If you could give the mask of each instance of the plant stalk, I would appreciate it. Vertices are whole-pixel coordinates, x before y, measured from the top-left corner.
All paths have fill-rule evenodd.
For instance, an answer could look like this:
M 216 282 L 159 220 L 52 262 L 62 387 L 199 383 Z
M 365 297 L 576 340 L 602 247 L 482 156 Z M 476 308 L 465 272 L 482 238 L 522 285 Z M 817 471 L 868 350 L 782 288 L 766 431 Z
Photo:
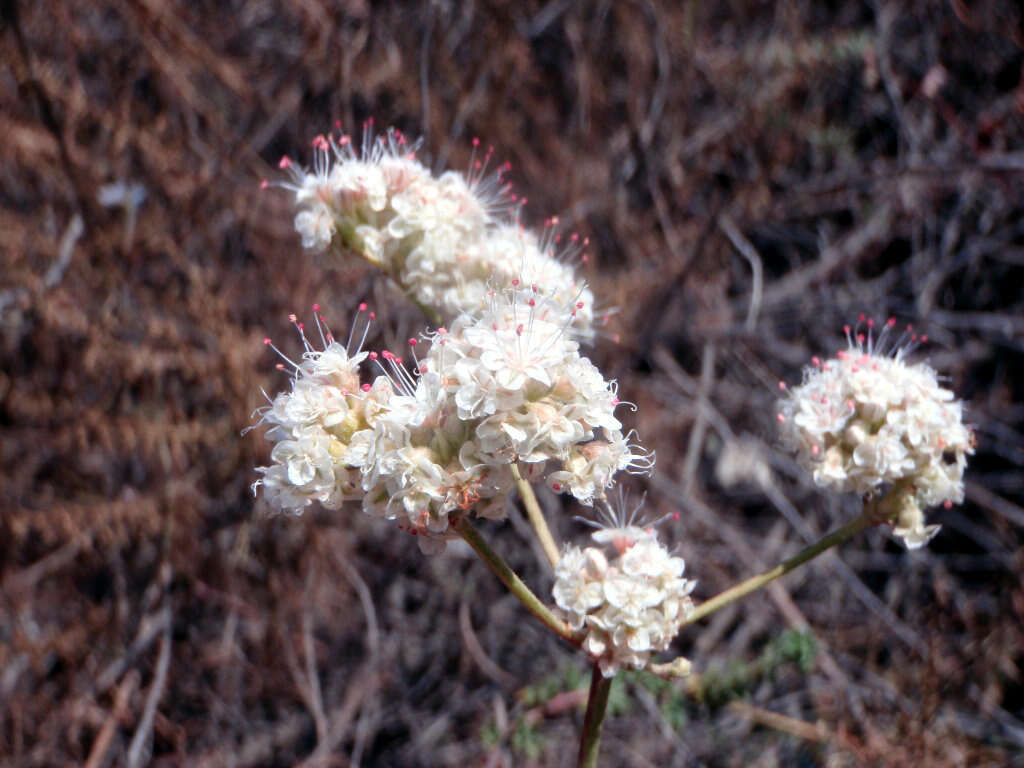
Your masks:
M 512 473 L 520 496 L 528 516 L 544 552 L 552 567 L 556 566 L 560 557 L 558 548 L 548 526 L 535 494 L 530 483 L 522 477 L 517 464 L 511 464 Z
M 827 550 L 844 542 L 876 523 L 878 519 L 865 512 L 849 523 L 834 531 L 787 560 L 763 573 L 746 580 L 720 593 L 696 607 L 694 611 L 680 626 L 684 626 L 695 622 L 731 603 L 757 590 L 816 557 Z
M 601 733 L 607 709 L 608 700 L 613 678 L 604 677 L 598 664 L 593 663 L 591 683 L 581 737 L 577 768 L 596 768 L 600 745 Z
M 509 590 L 534 616 L 555 633 L 573 645 L 579 648 L 579 641 L 566 623 L 558 618 L 526 585 L 504 560 L 490 547 L 467 518 L 461 517 L 451 523 L 451 527 L 467 542 Z

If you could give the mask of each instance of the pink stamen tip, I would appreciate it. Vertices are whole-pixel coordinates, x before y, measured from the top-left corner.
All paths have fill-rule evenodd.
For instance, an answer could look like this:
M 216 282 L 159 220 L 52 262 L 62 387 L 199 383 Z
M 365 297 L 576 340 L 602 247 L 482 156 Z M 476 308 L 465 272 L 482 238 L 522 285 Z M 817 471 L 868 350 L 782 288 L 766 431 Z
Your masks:
M 866 338 L 865 334 L 861 333 L 859 333 L 856 338 L 857 338 L 858 343 L 862 343 L 864 342 Z
M 301 322 L 297 324 L 297 326 L 300 331 L 304 331 L 304 323 L 301 323 Z
M 260 182 L 260 189 L 262 190 L 266 190 L 269 186 L 269 182 L 265 179 Z
M 850 332 L 850 327 L 847 323 L 847 325 L 844 325 L 843 328 L 845 334 L 849 334 Z
M 340 119 L 334 122 L 334 125 L 336 129 L 341 130 L 341 123 Z
M 921 343 L 927 343 L 928 341 L 928 336 L 923 334 L 920 338 Z
M 890 317 L 887 321 L 886 325 L 891 328 L 895 326 L 896 322 L 896 321 L 895 317 Z
M 820 448 L 818 445 L 814 445 L 813 447 L 812 445 L 811 451 L 812 455 L 817 456 L 818 456 L 820 452 Z
M 584 306 L 584 302 L 581 301 L 576 304 L 577 309 L 582 309 Z
M 517 279 L 513 279 L 512 282 L 512 284 L 514 287 L 519 285 L 520 281 Z
M 375 361 L 379 358 L 378 353 L 374 352 L 370 352 L 368 356 L 368 357 L 371 361 Z
M 561 485 L 557 483 L 553 483 L 552 485 L 552 489 L 557 492 L 559 492 L 563 489 Z
M 446 328 L 445 327 L 441 327 L 437 329 L 437 333 L 441 335 L 447 334 L 448 332 Z
M 419 368 L 420 374 L 424 374 L 428 372 L 428 366 L 425 364 L 421 364 Z
M 519 324 L 516 329 L 517 336 L 518 335 L 522 335 L 522 334 L 524 330 L 524 326 L 523 324 Z
M 864 313 L 860 313 L 858 317 L 859 322 L 864 322 L 865 320 L 865 315 Z
M 533 307 L 537 304 L 536 303 L 535 299 L 531 298 L 528 303 L 529 307 Z
M 776 418 L 780 424 L 785 422 L 785 417 L 783 414 L 779 413 Z
M 819 357 L 815 356 L 813 356 L 811 360 L 812 364 L 817 367 L 821 365 L 821 361 Z
M 612 404 L 613 406 L 617 406 L 621 402 L 617 397 L 612 399 Z
M 581 258 L 581 263 L 585 264 L 590 262 L 589 261 L 589 257 L 587 254 L 583 254 Z
M 288 318 L 290 322 L 295 323 L 297 320 L 296 314 L 292 313 L 288 315 Z
M 374 311 L 369 313 L 369 318 L 370 320 L 374 320 L 376 316 Z
M 943 504 L 944 508 L 948 510 L 952 508 L 953 504 L 951 500 L 946 500 Z
M 269 345 L 273 342 L 272 341 L 270 337 L 265 337 L 263 340 L 263 344 L 265 345 Z
M 414 338 L 409 338 L 408 341 L 409 346 L 414 347 L 417 345 L 418 341 Z
M 280 169 L 286 169 L 290 167 L 292 163 L 291 159 L 286 155 L 281 157 L 278 165 Z
M 867 324 L 869 328 L 873 328 L 875 324 L 875 322 L 874 318 L 869 318 Z
M 371 386 L 369 383 L 365 383 L 361 385 L 361 390 L 364 392 L 368 392 L 371 390 Z
M 394 362 L 398 365 L 402 365 L 404 361 L 403 362 L 403 358 L 395 356 L 394 358 Z
M 473 137 L 472 142 L 472 146 L 475 147 L 479 146 L 480 142 L 479 138 L 477 137 Z
M 312 306 L 313 311 L 318 313 L 320 310 L 320 306 L 318 303 L 314 303 Z
M 276 370 L 283 371 L 284 369 L 284 364 L 282 363 L 278 363 L 274 366 Z
M 785 391 L 787 387 L 786 383 L 785 382 L 780 380 L 778 383 L 778 387 L 781 391 Z

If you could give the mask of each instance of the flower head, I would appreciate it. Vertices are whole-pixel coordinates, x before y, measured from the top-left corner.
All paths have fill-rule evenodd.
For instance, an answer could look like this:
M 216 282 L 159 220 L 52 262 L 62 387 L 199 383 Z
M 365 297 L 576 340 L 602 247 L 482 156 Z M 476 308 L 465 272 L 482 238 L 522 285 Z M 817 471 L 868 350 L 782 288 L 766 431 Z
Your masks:
M 798 457 L 820 487 L 866 494 L 890 494 L 901 502 L 884 504 L 890 518 L 898 521 L 894 531 L 911 549 L 920 546 L 938 530 L 937 526 L 923 527 L 922 507 L 963 501 L 962 477 L 967 455 L 973 452 L 973 434 L 962 422 L 962 405 L 950 391 L 940 386 L 935 371 L 924 363 L 909 364 L 905 358 L 910 347 L 902 343 L 888 344 L 896 320 L 890 319 L 875 339 L 872 320 L 863 321 L 868 330 L 852 332 L 847 326 L 848 347 L 824 362 L 814 357 L 813 366 L 805 369 L 802 384 L 786 392 L 778 404 L 778 417 L 784 442 L 797 451 Z M 906 329 L 912 345 L 919 340 Z M 918 510 L 912 515 L 908 503 Z
M 644 526 L 637 517 L 638 505 L 628 517 L 617 516 L 610 506 L 611 516 L 604 521 L 610 524 L 591 535 L 598 544 L 612 544 L 615 553 L 610 560 L 600 547 L 567 547 L 555 569 L 555 583 L 551 594 L 572 629 L 583 632 L 583 648 L 597 660 L 604 675 L 609 677 L 622 667 L 641 669 L 649 664 L 652 653 L 667 649 L 682 623 L 694 611 L 690 595 L 695 585 L 694 581 L 683 578 L 684 564 L 683 559 L 671 555 L 659 541 L 654 526 Z

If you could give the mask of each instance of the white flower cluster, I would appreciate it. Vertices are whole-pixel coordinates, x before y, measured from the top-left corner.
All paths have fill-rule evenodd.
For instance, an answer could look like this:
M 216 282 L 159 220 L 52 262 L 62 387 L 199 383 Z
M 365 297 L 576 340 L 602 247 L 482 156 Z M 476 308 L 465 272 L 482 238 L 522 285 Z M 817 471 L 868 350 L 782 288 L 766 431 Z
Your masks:
M 451 512 L 472 510 L 482 516 L 501 518 L 506 514 L 504 501 L 513 486 L 512 465 L 519 465 L 529 478 L 544 477 L 553 490 L 570 493 L 586 505 L 603 498 L 617 471 L 647 473 L 655 460 L 623 435 L 614 411 L 619 404 L 615 388 L 580 352 L 569 330 L 579 303 L 566 307 L 536 287 L 516 284 L 505 290 L 491 290 L 482 312 L 460 315 L 449 329 L 442 328 L 427 336 L 430 346 L 411 374 L 400 359 L 390 352 L 349 354 L 347 348 L 325 336 L 325 350 L 314 350 L 303 335 L 306 350 L 302 362 L 295 364 L 291 392 L 279 394 L 262 413 L 262 421 L 273 425 L 267 436 L 275 442 L 272 466 L 258 469 L 264 477 L 256 483 L 275 507 L 298 512 L 315 500 L 335 509 L 345 499 L 361 499 L 364 512 L 399 521 L 403 528 L 419 536 L 424 551 L 442 550 Z M 360 384 L 358 365 L 368 359 L 385 372 L 372 383 Z M 419 342 L 409 340 L 415 353 Z
M 319 136 L 314 141 L 315 160 L 313 170 L 305 170 L 284 157 L 280 165 L 290 171 L 293 183 L 283 185 L 294 192 L 298 212 L 294 223 L 305 247 L 319 252 L 332 245 L 353 250 L 386 272 L 418 305 L 436 310 L 444 322 L 450 322 L 460 314 L 481 307 L 492 284 L 504 285 L 515 278 L 549 287 L 563 303 L 580 300 L 583 305 L 572 321 L 575 332 L 588 339 L 593 335 L 593 296 L 568 263 L 555 255 L 556 235 L 539 239 L 496 214 L 511 207 L 511 202 L 501 202 L 509 187 L 502 182 L 503 165 L 493 176 L 486 173 L 490 152 L 483 159 L 475 160 L 469 177 L 450 170 L 435 178 L 415 157 L 415 147 L 394 129 L 375 140 L 367 129 L 361 151 L 356 152 L 348 135 L 338 138 Z M 564 256 L 576 253 L 586 244 L 574 236 Z
M 591 536 L 600 544 L 612 544 L 617 555 L 609 560 L 600 548 L 567 547 L 556 567 L 552 595 L 571 628 L 584 633 L 583 649 L 596 659 L 605 677 L 611 677 L 622 667 L 646 668 L 653 652 L 666 650 L 683 622 L 694 610 L 690 596 L 696 582 L 683 578 L 684 560 L 670 555 L 658 541 L 653 528 L 625 527 L 600 529 Z
M 788 392 L 778 403 L 778 417 L 784 442 L 797 451 L 800 462 L 811 472 L 817 485 L 841 492 L 854 491 L 863 494 L 886 492 L 880 509 L 897 524 L 893 531 L 910 548 L 920 547 L 938 532 L 939 525 L 924 526 L 923 508 L 963 501 L 962 477 L 968 454 L 973 453 L 973 436 L 962 420 L 962 405 L 951 392 L 939 385 L 934 371 L 924 363 L 908 364 L 904 358 L 908 347 L 896 346 L 891 353 L 884 352 L 884 341 L 896 322 L 890 318 L 877 341 L 872 339 L 873 323 L 868 321 L 869 332 L 852 334 L 847 326 L 848 348 L 826 362 L 814 357 L 813 366 L 805 369 L 802 384 Z

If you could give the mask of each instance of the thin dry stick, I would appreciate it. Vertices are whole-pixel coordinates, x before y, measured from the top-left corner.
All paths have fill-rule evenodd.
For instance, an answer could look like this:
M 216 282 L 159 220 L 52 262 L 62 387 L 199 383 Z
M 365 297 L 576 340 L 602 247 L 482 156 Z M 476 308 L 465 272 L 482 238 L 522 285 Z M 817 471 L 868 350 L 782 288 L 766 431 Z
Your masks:
M 150 738 L 157 707 L 165 689 L 171 654 L 171 611 L 169 599 L 165 599 L 164 611 L 167 616 L 161 641 L 155 675 L 145 702 L 143 713 L 132 739 L 127 756 L 127 765 L 132 768 L 141 764 L 144 752 Z
M 522 477 L 516 464 L 511 464 L 512 473 L 523 504 L 546 556 L 553 568 L 557 565 L 559 558 L 558 548 L 548 526 L 538 501 L 529 482 Z

